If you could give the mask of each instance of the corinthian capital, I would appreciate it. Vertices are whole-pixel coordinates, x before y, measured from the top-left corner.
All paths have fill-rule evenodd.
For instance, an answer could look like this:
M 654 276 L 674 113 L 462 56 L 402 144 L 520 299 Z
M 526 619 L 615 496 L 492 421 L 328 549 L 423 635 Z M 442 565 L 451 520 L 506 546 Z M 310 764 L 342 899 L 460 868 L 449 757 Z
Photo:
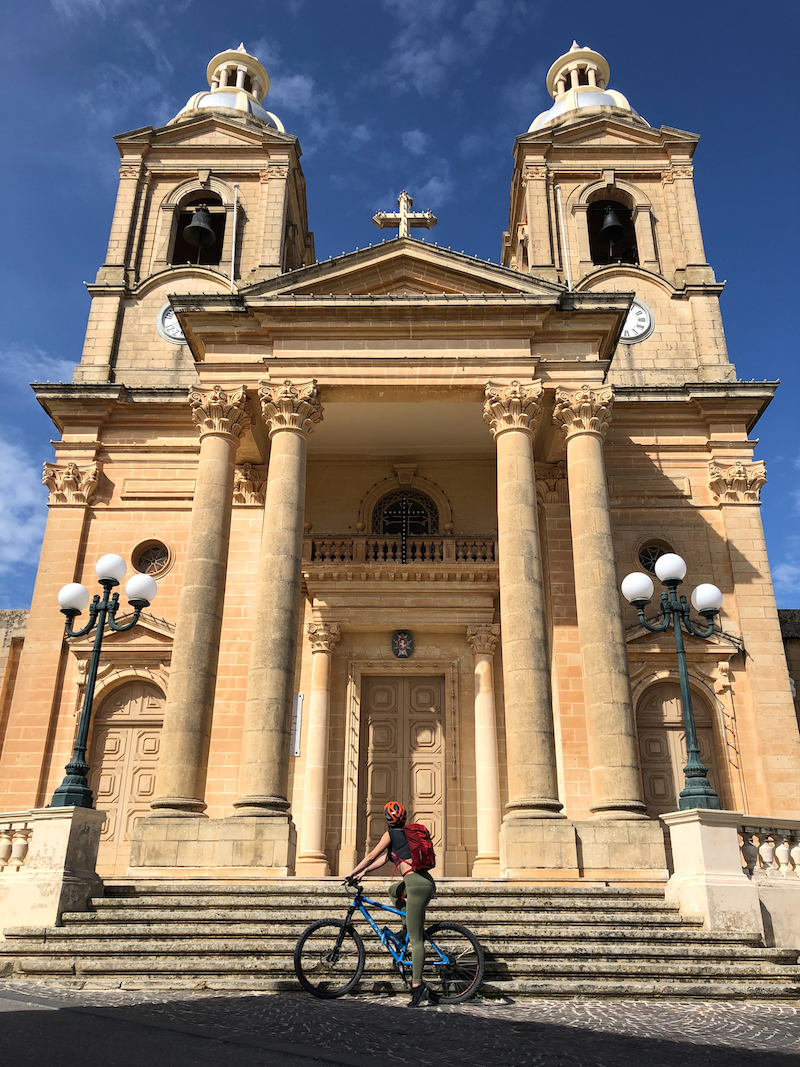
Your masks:
M 333 652 L 335 646 L 339 641 L 341 636 L 340 625 L 331 623 L 312 623 L 308 623 L 308 636 L 311 647 L 312 653 L 321 652 Z
M 473 653 L 478 654 L 493 655 L 500 635 L 500 624 L 479 624 L 467 626 L 467 641 Z
M 189 396 L 192 417 L 200 432 L 201 440 L 207 433 L 228 434 L 239 439 L 251 423 L 246 387 L 244 386 L 229 395 L 219 386 L 214 386 L 211 390 L 205 391 L 195 388 L 190 389 Z
M 767 480 L 766 467 L 762 461 L 746 464 L 737 462 L 725 469 L 712 460 L 709 464 L 709 485 L 721 503 L 760 503 L 760 491 Z
M 523 385 L 518 381 L 514 381 L 508 386 L 498 385 L 488 382 L 486 386 L 483 413 L 484 421 L 488 424 L 493 437 L 509 430 L 522 430 L 534 435 L 541 417 L 544 388 L 541 381 L 536 380 L 528 385 Z
M 89 504 L 92 498 L 102 470 L 101 464 L 95 463 L 80 468 L 75 462 L 70 461 L 63 466 L 48 462 L 44 463 L 42 480 L 50 492 L 49 504 Z
M 568 438 L 581 433 L 594 433 L 604 438 L 611 420 L 611 408 L 613 401 L 613 388 L 605 387 L 595 390 L 585 386 L 573 392 L 560 388 L 556 389 L 556 399 L 552 422 L 562 427 L 564 435 Z
M 249 463 L 235 466 L 233 492 L 233 504 L 264 505 L 266 475 L 266 471 L 258 468 Z
M 305 382 L 295 383 L 288 380 L 279 385 L 271 385 L 262 381 L 259 392 L 263 416 L 269 427 L 270 436 L 281 430 L 294 430 L 307 435 L 311 433 L 315 425 L 322 421 L 323 411 L 316 385 L 316 379 Z

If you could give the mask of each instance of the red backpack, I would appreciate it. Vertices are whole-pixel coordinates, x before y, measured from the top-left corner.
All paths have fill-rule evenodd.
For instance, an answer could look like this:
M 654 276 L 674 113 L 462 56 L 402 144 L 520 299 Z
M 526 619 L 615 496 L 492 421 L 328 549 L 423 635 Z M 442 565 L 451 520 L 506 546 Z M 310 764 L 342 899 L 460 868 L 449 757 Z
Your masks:
M 412 823 L 403 828 L 411 851 L 411 864 L 414 872 L 426 872 L 436 866 L 436 857 L 429 831 L 424 825 Z

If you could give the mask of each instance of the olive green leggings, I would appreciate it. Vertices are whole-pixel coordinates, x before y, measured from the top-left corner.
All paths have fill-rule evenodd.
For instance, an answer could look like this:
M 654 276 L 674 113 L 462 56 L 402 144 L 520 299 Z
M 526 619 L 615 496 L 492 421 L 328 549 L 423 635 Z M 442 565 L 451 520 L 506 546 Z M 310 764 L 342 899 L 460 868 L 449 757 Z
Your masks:
M 399 909 L 401 905 L 398 900 L 401 889 L 405 883 L 406 897 L 405 905 L 406 917 L 406 926 L 409 936 L 412 955 L 412 983 L 417 984 L 421 981 L 425 957 L 423 936 L 426 907 L 436 892 L 435 882 L 428 872 L 408 872 L 402 881 L 390 885 L 389 893 L 395 907 Z

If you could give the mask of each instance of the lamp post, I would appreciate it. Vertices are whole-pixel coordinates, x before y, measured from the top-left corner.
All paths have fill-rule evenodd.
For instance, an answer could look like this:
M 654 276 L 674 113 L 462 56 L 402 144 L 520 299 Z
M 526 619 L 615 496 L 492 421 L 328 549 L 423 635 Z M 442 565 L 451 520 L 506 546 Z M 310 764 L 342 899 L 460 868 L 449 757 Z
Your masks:
M 83 704 L 73 755 L 61 785 L 56 789 L 50 807 L 78 807 L 93 808 L 93 795 L 87 780 L 89 766 L 86 761 L 86 752 L 95 685 L 106 622 L 112 631 L 126 632 L 135 626 L 143 609 L 148 606 L 157 593 L 157 586 L 152 577 L 143 573 L 134 574 L 126 584 L 126 594 L 134 611 L 134 619 L 122 626 L 117 625 L 115 618 L 119 605 L 119 595 L 110 591 L 123 580 L 126 570 L 126 563 L 119 555 L 107 554 L 100 558 L 96 565 L 97 578 L 104 591 L 102 599 L 96 594 L 89 608 L 89 621 L 83 629 L 74 633 L 72 626 L 75 619 L 89 603 L 90 592 L 80 583 L 69 583 L 59 591 L 58 598 L 62 613 L 66 616 L 65 633 L 70 638 L 86 636 L 96 627 L 96 634 L 89 667 Z
M 679 796 L 679 810 L 696 808 L 721 809 L 721 802 L 708 779 L 708 768 L 701 762 L 692 705 L 683 635 L 683 629 L 693 636 L 704 639 L 712 635 L 714 628 L 713 620 L 722 605 L 722 593 L 715 585 L 701 584 L 692 593 L 691 604 L 708 622 L 705 630 L 698 630 L 690 617 L 691 609 L 684 595 L 679 598 L 676 591 L 685 576 L 687 568 L 685 561 L 678 554 L 668 553 L 661 556 L 655 563 L 656 574 L 668 591 L 661 593 L 661 621 L 653 625 L 645 619 L 644 610 L 654 594 L 654 584 L 648 576 L 640 572 L 634 572 L 626 576 L 621 585 L 622 594 L 637 610 L 640 623 L 649 631 L 656 633 L 665 631 L 672 621 L 674 630 L 679 672 L 683 718 L 687 752 L 687 762 L 684 769 L 685 785 Z

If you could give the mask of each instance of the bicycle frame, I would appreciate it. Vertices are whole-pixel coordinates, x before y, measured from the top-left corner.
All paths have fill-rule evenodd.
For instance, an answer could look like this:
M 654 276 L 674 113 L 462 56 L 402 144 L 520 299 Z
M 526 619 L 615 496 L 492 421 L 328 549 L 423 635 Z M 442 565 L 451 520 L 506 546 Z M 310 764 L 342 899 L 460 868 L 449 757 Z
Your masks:
M 350 925 L 356 910 L 361 913 L 379 939 L 383 948 L 389 951 L 396 963 L 410 967 L 412 962 L 409 954 L 409 941 L 408 932 L 402 943 L 398 936 L 388 929 L 379 927 L 370 914 L 365 905 L 370 905 L 383 911 L 400 916 L 404 921 L 406 917 L 405 912 L 373 900 L 364 896 L 359 885 L 356 889 L 356 894 L 348 909 L 344 927 L 340 936 L 339 941 L 343 939 L 346 928 Z M 426 941 L 433 949 L 439 958 L 431 961 L 434 966 L 448 964 L 449 960 L 429 937 Z

